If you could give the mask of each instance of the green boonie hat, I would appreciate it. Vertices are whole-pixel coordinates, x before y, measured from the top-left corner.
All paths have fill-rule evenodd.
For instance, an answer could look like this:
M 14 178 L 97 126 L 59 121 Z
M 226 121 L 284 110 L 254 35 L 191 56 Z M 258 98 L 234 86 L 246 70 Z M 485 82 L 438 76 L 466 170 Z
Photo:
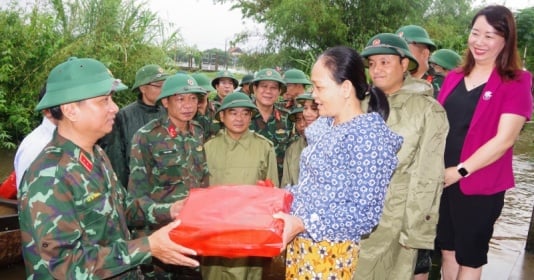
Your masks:
M 279 83 L 282 93 L 285 89 L 286 84 L 284 80 L 282 78 L 279 72 L 278 72 L 274 69 L 270 68 L 266 68 L 260 70 L 256 73 L 254 78 L 249 85 L 251 92 L 253 91 L 253 85 L 259 82 L 260 81 L 274 81 Z
M 284 73 L 283 78 L 286 84 L 290 83 L 295 84 L 311 85 L 311 83 L 308 79 L 306 75 L 303 71 L 296 69 L 291 69 L 289 70 L 288 70 Z
M 195 94 L 206 95 L 206 91 L 203 87 L 199 86 L 195 79 L 189 75 L 181 73 L 179 73 L 168 77 L 163 84 L 161 92 L 157 100 L 158 101 L 164 98 L 177 94 L 188 94 L 192 93 Z
M 56 106 L 101 96 L 107 95 L 114 91 L 127 90 L 127 86 L 122 83 L 119 79 L 115 79 L 109 69 L 101 62 L 91 58 L 82 58 L 70 57 L 67 61 L 60 64 L 53 68 L 48 77 L 46 85 L 46 93 L 34 110 L 38 111 Z
M 243 86 L 245 84 L 250 84 L 254 78 L 254 75 L 252 74 L 246 74 L 242 79 L 239 85 L 239 86 Z
M 299 113 L 303 113 L 304 109 L 303 105 L 301 103 L 297 103 L 296 105 L 291 111 L 288 117 L 289 120 L 293 122 L 296 122 L 296 115 Z
M 462 59 L 460 55 L 454 51 L 449 49 L 441 49 L 436 51 L 430 56 L 429 62 L 436 64 L 448 70 L 454 69 L 460 65 Z
M 216 118 L 218 119 L 219 112 L 232 108 L 247 108 L 251 109 L 253 114 L 255 114 L 258 110 L 256 106 L 251 100 L 249 96 L 241 92 L 234 92 L 229 94 L 228 94 L 223 100 L 221 105 L 217 111 L 216 114 Z
M 309 100 L 314 101 L 314 98 L 312 97 L 312 93 L 308 92 L 305 92 L 305 93 L 298 96 L 294 99 L 298 102 L 297 103 L 303 104 L 305 101 Z
M 426 30 L 420 26 L 416 25 L 407 25 L 398 29 L 398 30 L 394 33 L 403 38 L 409 43 L 418 43 L 427 45 L 431 51 L 435 50 L 436 46 L 429 36 Z
M 158 65 L 154 64 L 150 64 L 144 66 L 137 71 L 135 81 L 132 90 L 134 90 L 143 85 L 145 85 L 154 82 L 165 80 L 169 75 L 166 73 L 164 73 L 163 68 L 162 68 Z
M 224 78 L 228 78 L 232 80 L 235 89 L 237 87 L 239 83 L 232 73 L 226 70 L 224 71 L 219 71 L 216 76 L 211 82 L 212 87 L 215 88 L 219 81 L 219 79 Z
M 368 67 L 368 57 L 373 55 L 386 54 L 391 54 L 400 56 L 402 58 L 406 57 L 410 60 L 409 69 L 407 70 L 411 71 L 418 68 L 418 63 L 410 51 L 407 44 L 405 40 L 398 36 L 394 34 L 390 33 L 380 33 L 371 38 L 364 49 L 361 53 L 361 56 L 365 58 L 364 63 L 365 66 Z
M 202 73 L 193 73 L 191 76 L 195 79 L 198 85 L 202 87 L 207 91 L 213 91 L 216 89 L 211 86 L 209 78 L 204 74 Z

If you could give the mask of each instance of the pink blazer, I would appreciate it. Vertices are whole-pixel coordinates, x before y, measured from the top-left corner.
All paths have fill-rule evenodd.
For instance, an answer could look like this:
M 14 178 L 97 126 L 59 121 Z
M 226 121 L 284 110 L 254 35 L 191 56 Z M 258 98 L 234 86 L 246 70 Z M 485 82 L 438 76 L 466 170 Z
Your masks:
M 496 70 L 494 69 L 482 92 L 481 96 L 478 102 L 465 139 L 460 158 L 462 162 L 468 158 L 480 147 L 496 135 L 501 114 L 509 113 L 531 118 L 533 108 L 532 85 L 532 74 L 526 71 L 521 71 L 515 81 L 503 81 Z M 512 167 L 513 148 L 509 148 L 497 161 L 471 174 L 460 181 L 460 188 L 463 193 L 469 195 L 488 195 L 497 193 L 515 186 Z M 448 74 L 444 81 L 437 99 L 442 105 L 453 90 L 464 77 L 462 69 L 455 69 Z

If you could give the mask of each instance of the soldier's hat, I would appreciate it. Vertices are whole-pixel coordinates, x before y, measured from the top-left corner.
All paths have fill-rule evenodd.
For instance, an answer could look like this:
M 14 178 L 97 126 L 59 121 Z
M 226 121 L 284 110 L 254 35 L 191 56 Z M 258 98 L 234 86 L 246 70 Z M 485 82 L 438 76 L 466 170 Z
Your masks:
M 304 72 L 298 69 L 290 69 L 284 72 L 283 78 L 286 84 L 290 83 L 294 84 L 311 85 L 311 83 L 308 78 Z
M 235 89 L 237 87 L 239 83 L 238 81 L 230 71 L 224 70 L 223 71 L 219 71 L 216 75 L 216 76 L 211 82 L 212 87 L 215 88 L 221 78 L 227 78 L 231 79 Z
M 295 98 L 296 103 L 294 108 L 291 111 L 288 118 L 291 120 L 289 121 L 295 122 L 296 120 L 296 114 L 304 111 L 304 103 L 309 100 L 314 101 L 314 98 L 313 98 L 311 93 L 307 92 L 304 92 L 306 93 L 300 95 Z
M 168 77 L 163 84 L 161 92 L 157 100 L 158 101 L 164 98 L 177 94 L 191 94 L 206 95 L 206 91 L 203 87 L 199 86 L 197 82 L 194 78 L 187 74 L 178 73 Z
M 46 85 L 46 93 L 35 108 L 38 111 L 56 106 L 101 96 L 108 95 L 112 92 L 128 89 L 119 79 L 114 78 L 110 70 L 101 62 L 91 58 L 84 58 L 70 57 L 67 61 L 60 64 L 53 68 L 48 77 Z
M 444 68 L 444 69 L 449 70 L 453 69 L 459 66 L 460 64 L 462 59 L 460 55 L 454 51 L 449 49 L 441 49 L 436 51 L 430 56 L 429 62 L 436 64 Z
M 245 84 L 250 84 L 254 78 L 254 75 L 252 74 L 246 74 L 242 79 L 239 85 L 239 86 L 243 86 Z
M 311 92 L 306 92 L 296 97 L 295 99 L 297 103 L 301 103 L 302 104 L 309 100 L 314 101 L 314 99 Z
M 417 43 L 427 45 L 430 51 L 436 50 L 436 46 L 429 36 L 427 32 L 423 27 L 416 25 L 406 25 L 398 29 L 395 33 L 396 34 L 404 39 L 409 43 Z
M 402 58 L 408 58 L 410 61 L 408 68 L 409 72 L 410 71 L 418 68 L 418 62 L 410 51 L 407 44 L 405 40 L 398 36 L 394 34 L 390 33 L 381 33 L 372 37 L 368 42 L 361 55 L 364 59 L 364 65 L 368 68 L 368 57 L 373 55 L 386 54 L 391 54 L 400 56 Z
M 142 67 L 137 71 L 134 84 L 132 90 L 139 88 L 140 86 L 149 84 L 155 82 L 165 80 L 169 75 L 164 72 L 163 68 L 156 64 L 150 64 Z
M 210 92 L 215 90 L 215 88 L 213 88 L 208 77 L 205 74 L 198 72 L 196 73 L 191 74 L 191 76 L 195 79 L 199 86 L 203 87 L 207 92 Z
M 258 110 L 256 106 L 251 100 L 249 96 L 241 92 L 235 92 L 228 94 L 223 100 L 221 105 L 217 111 L 216 113 L 216 117 L 218 118 L 219 112 L 232 108 L 246 108 L 251 109 L 251 110 L 253 114 L 257 113 Z
M 269 68 L 265 68 L 258 71 L 255 75 L 249 86 L 251 90 L 252 93 L 253 89 L 253 85 L 259 83 L 259 81 L 273 81 L 278 82 L 282 93 L 285 89 L 286 84 L 279 72 L 274 69 Z

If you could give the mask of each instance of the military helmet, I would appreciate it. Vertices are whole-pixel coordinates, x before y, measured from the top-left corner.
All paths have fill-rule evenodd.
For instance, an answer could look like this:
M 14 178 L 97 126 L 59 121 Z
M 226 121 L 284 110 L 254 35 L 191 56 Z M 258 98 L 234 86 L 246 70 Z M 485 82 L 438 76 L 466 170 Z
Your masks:
M 165 80 L 169 75 L 164 72 L 163 68 L 156 64 L 150 64 L 142 67 L 137 71 L 134 84 L 132 90 L 139 88 L 140 86 L 149 84 L 155 82 Z
M 38 111 L 63 104 L 79 101 L 109 94 L 114 91 L 127 90 L 127 86 L 122 83 L 119 79 L 115 79 L 109 69 L 101 62 L 91 58 L 82 58 L 70 57 L 67 61 L 60 64 L 53 68 L 48 77 L 46 85 L 46 93 L 38 104 L 35 109 Z
M 301 103 L 297 103 L 296 105 L 291 111 L 288 117 L 289 120 L 293 122 L 296 122 L 296 115 L 299 113 L 303 113 L 304 109 L 303 105 Z
M 304 72 L 298 69 L 289 69 L 284 73 L 283 78 L 286 84 L 290 83 L 295 84 L 311 85 L 311 83 L 308 79 L 308 78 Z
M 306 92 L 296 97 L 295 99 L 297 103 L 301 103 L 302 104 L 309 100 L 314 101 L 314 99 L 311 92 Z
M 368 68 L 368 57 L 373 55 L 386 54 L 391 54 L 400 56 L 402 58 L 407 58 L 411 61 L 407 69 L 410 71 L 417 69 L 418 65 L 417 61 L 410 51 L 407 44 L 405 40 L 398 36 L 394 34 L 390 33 L 381 33 L 372 37 L 368 42 L 366 46 L 362 52 L 361 51 L 361 56 L 364 57 L 364 65 Z
M 177 94 L 190 94 L 190 93 L 194 94 L 205 95 L 206 93 L 205 89 L 198 85 L 197 81 L 192 77 L 189 74 L 178 73 L 168 77 L 163 84 L 161 92 L 157 100 L 158 101 L 164 98 Z
M 243 86 L 245 84 L 250 84 L 254 78 L 254 75 L 252 74 L 246 74 L 242 79 L 239 85 L 239 86 Z
M 274 69 L 269 68 L 265 68 L 258 71 L 255 75 L 253 80 L 251 81 L 250 85 L 251 93 L 253 90 L 253 85 L 258 83 L 260 81 L 273 81 L 278 82 L 280 87 L 281 91 L 285 90 L 286 83 L 285 82 L 282 78 L 279 72 L 278 72 Z
M 426 30 L 420 26 L 416 25 L 407 25 L 398 29 L 398 30 L 394 33 L 403 38 L 409 43 L 416 43 L 423 44 L 427 45 L 430 51 L 436 50 L 436 46 L 429 36 Z
M 197 72 L 190 75 L 196 80 L 196 81 L 199 86 L 203 87 L 206 91 L 210 91 L 210 92 L 215 90 L 210 83 L 210 81 L 208 77 L 205 74 Z
M 449 70 L 453 69 L 459 66 L 460 64 L 462 59 L 460 55 L 454 51 L 449 49 L 441 49 L 436 51 L 430 56 L 429 62 L 436 64 L 444 68 L 444 69 Z
M 304 111 L 304 103 L 309 100 L 314 101 L 314 97 L 313 99 L 311 92 L 304 92 L 306 93 L 300 95 L 295 98 L 296 104 L 294 108 L 291 111 L 289 115 L 289 119 L 293 122 L 295 122 L 296 114 Z
M 228 94 L 223 100 L 221 105 L 217 111 L 217 115 L 222 111 L 232 108 L 247 108 L 251 109 L 253 113 L 257 112 L 258 110 L 256 106 L 252 101 L 249 96 L 241 92 L 234 92 L 229 94 Z
M 232 73 L 226 70 L 223 71 L 219 71 L 216 75 L 216 76 L 211 82 L 212 87 L 215 88 L 221 78 L 227 78 L 231 79 L 235 89 L 237 87 L 239 83 Z

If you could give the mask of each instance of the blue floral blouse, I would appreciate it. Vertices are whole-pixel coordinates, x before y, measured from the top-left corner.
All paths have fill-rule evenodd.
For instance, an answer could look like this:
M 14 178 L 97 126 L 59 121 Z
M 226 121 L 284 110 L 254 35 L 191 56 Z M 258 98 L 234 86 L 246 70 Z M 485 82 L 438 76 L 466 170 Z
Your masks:
M 287 188 L 294 196 L 291 213 L 303 219 L 306 231 L 299 236 L 317 241 L 344 241 L 348 240 L 359 242 L 362 235 L 367 234 L 377 225 L 381 215 L 387 188 L 398 161 L 396 154 L 402 143 L 402 137 L 391 131 L 378 113 L 370 113 L 360 115 L 345 123 L 333 125 L 333 118 L 320 117 L 304 131 L 308 141 L 308 146 L 303 150 L 300 160 L 299 184 Z

